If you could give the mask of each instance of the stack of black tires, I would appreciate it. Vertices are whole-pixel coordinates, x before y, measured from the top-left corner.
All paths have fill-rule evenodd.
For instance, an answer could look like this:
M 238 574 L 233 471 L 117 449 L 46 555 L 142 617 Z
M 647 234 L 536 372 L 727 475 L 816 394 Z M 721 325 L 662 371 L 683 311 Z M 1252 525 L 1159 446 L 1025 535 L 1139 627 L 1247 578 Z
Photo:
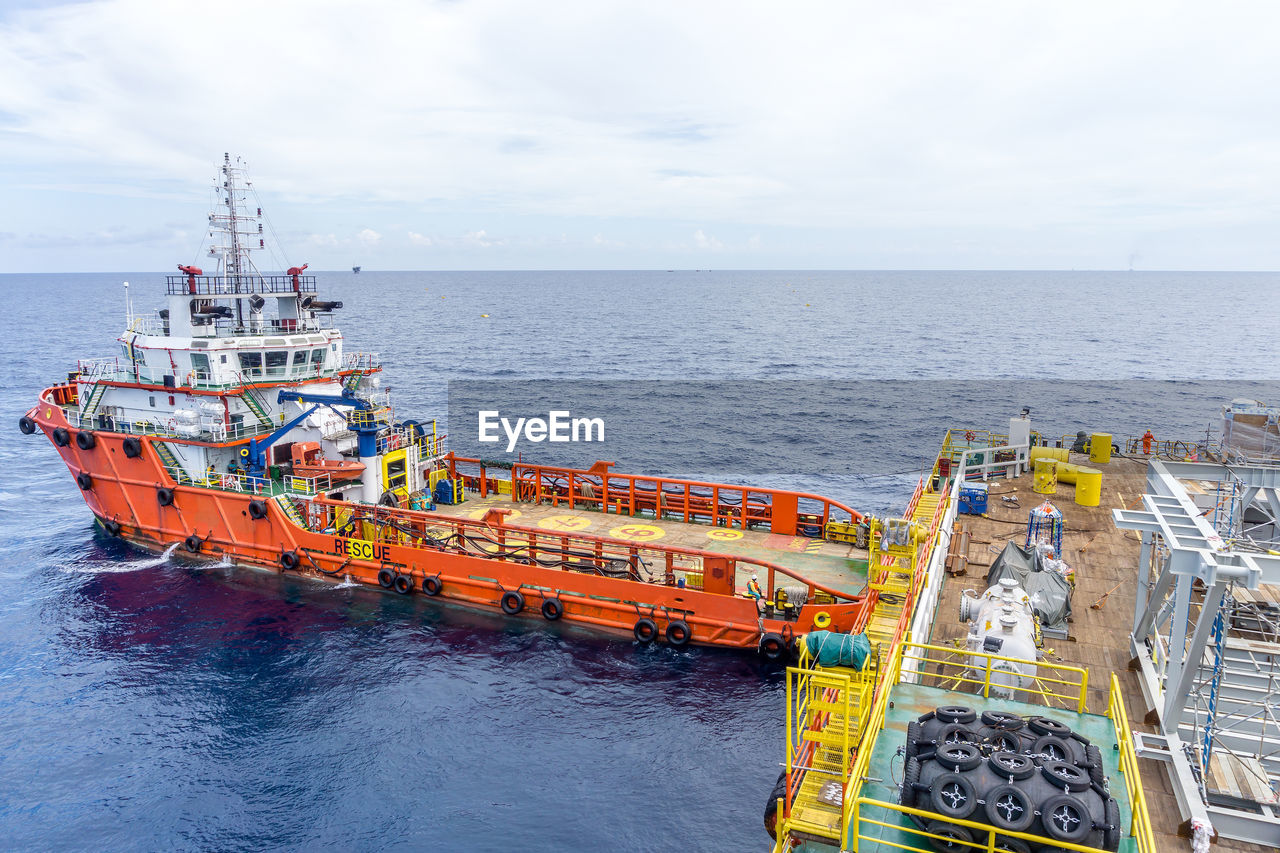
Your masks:
M 1118 804 L 1110 795 L 1099 749 L 1063 723 L 1044 717 L 1024 717 L 1001 711 L 983 711 L 980 718 L 971 707 L 940 707 L 908 725 L 905 772 L 899 798 L 902 805 L 1007 830 L 1042 836 L 1047 841 L 1038 847 L 1016 838 L 998 836 L 995 849 L 1015 853 L 1048 853 L 1060 850 L 1054 840 L 1116 851 L 1122 838 Z M 985 835 L 944 820 L 913 818 L 913 822 L 943 840 L 929 839 L 932 846 L 945 853 L 973 850 L 967 842 L 987 843 Z

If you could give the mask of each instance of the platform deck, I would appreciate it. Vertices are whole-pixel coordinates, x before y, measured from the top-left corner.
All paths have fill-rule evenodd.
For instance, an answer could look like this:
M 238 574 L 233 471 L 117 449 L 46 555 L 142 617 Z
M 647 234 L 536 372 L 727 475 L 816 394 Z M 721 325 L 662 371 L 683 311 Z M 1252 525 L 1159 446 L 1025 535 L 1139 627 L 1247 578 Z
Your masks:
M 847 544 L 797 536 L 782 536 L 763 531 L 721 527 L 643 516 L 609 513 L 567 507 L 513 502 L 504 496 L 489 495 L 483 498 L 469 494 L 466 501 L 457 505 L 438 505 L 435 513 L 478 520 L 492 509 L 509 510 L 508 523 L 557 532 L 590 534 L 635 542 L 642 545 L 665 545 L 695 549 L 769 561 L 810 580 L 843 592 L 856 593 L 864 589 L 867 572 L 867 551 Z
M 1091 676 L 1087 707 L 1094 712 L 1105 711 L 1110 673 L 1117 673 L 1133 730 L 1155 731 L 1142 723 L 1149 710 L 1140 692 L 1137 675 L 1129 670 L 1129 639 L 1133 621 L 1140 542 L 1137 533 L 1116 529 L 1111 517 L 1112 508 L 1135 508 L 1146 486 L 1147 460 L 1114 456 L 1108 464 L 1093 465 L 1085 455 L 1071 454 L 1071 462 L 1102 469 L 1103 475 L 1100 506 L 1086 508 L 1075 503 L 1073 485 L 1059 483 L 1053 496 L 1034 493 L 1031 475 L 991 483 L 987 516 L 958 516 L 971 533 L 968 574 L 945 578 L 930 641 L 941 646 L 964 640 L 968 626 L 959 620 L 959 601 L 963 590 L 984 590 L 987 567 L 1008 541 L 1024 542 L 1028 512 L 1047 498 L 1064 514 L 1063 557 L 1076 571 L 1076 581 L 1068 639 L 1044 638 L 1052 661 L 1087 668 Z M 1163 764 L 1142 759 L 1140 768 L 1158 850 L 1189 850 L 1188 840 L 1177 835 L 1181 817 Z M 1267 847 L 1222 839 L 1213 848 L 1219 852 L 1262 853 Z M 1016 506 L 1005 498 L 1017 498 Z

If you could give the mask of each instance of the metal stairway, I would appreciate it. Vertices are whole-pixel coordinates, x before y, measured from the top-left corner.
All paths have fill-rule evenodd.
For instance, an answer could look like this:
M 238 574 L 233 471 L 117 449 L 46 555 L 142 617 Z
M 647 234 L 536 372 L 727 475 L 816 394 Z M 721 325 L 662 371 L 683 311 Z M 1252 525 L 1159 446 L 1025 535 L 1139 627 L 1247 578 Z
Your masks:
M 165 467 L 178 484 L 188 484 L 192 482 L 185 469 L 165 442 L 155 440 L 151 442 Z
M 96 412 L 104 393 L 105 388 L 105 384 L 99 382 L 94 384 L 87 400 L 80 413 L 82 421 L 92 418 Z
M 273 429 L 275 425 L 265 407 L 252 389 L 245 388 L 241 396 L 246 405 L 254 414 L 262 426 L 268 429 Z
M 858 746 L 866 714 L 870 710 L 872 681 L 867 673 L 843 667 L 825 667 L 821 669 L 796 669 L 788 672 L 795 688 L 789 691 L 788 722 L 798 736 L 793 744 L 787 767 L 794 791 L 787 826 L 792 837 L 840 847 L 843 839 L 844 791 L 848 769 Z
M 275 500 L 287 517 L 297 526 L 307 530 L 308 526 L 302 514 L 291 497 L 286 494 L 277 495 Z

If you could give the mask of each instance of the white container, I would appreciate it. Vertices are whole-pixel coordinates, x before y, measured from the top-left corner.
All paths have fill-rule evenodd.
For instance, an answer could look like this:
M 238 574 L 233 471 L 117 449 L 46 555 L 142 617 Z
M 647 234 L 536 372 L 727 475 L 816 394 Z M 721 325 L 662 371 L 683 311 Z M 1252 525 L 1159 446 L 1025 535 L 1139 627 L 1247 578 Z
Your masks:
M 1014 580 L 1006 578 L 977 597 L 966 590 L 961 599 L 961 619 L 971 622 L 966 641 L 971 677 L 985 680 L 990 670 L 991 695 L 1000 698 L 1018 698 L 1022 691 L 1015 688 L 1030 688 L 1035 680 L 1038 652 L 1035 640 L 1035 617 L 1029 597 Z M 991 659 L 985 655 L 1016 658 L 1012 660 Z

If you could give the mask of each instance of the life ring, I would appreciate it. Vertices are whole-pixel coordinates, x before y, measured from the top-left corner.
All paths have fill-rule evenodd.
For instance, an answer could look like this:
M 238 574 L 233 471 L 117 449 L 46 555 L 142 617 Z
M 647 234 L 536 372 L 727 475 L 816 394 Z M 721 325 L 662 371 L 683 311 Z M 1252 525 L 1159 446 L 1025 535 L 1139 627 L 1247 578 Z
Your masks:
M 665 631 L 665 636 L 668 643 L 674 647 L 682 647 L 686 645 L 690 642 L 692 635 L 690 627 L 684 620 L 674 620 L 669 623 Z
M 162 506 L 170 506 L 174 501 L 174 493 L 172 489 L 165 487 L 159 487 L 156 492 L 158 503 Z
M 405 595 L 410 594 L 414 589 L 414 584 L 411 576 L 403 574 L 397 574 L 393 581 L 393 587 L 398 594 Z
M 437 575 L 432 577 L 424 577 L 422 581 L 422 589 L 425 594 L 433 597 L 438 595 L 442 590 L 442 583 Z
M 37 425 L 31 418 L 24 416 L 20 418 L 19 423 L 20 430 L 23 434 L 30 435 L 36 431 Z
M 557 621 L 563 616 L 564 610 L 564 604 L 557 598 L 548 598 L 543 601 L 540 609 L 544 618 L 549 621 Z
M 967 442 L 972 442 L 976 436 L 973 430 L 966 430 L 965 434 L 965 438 Z
M 653 642 L 656 638 L 658 634 L 658 628 L 656 623 L 651 619 L 641 617 L 635 624 L 633 630 L 633 634 L 636 640 L 644 645 Z
M 386 589 L 392 588 L 397 574 L 390 569 L 383 567 L 377 574 L 377 579 L 380 586 Z
M 203 541 L 197 534 L 191 533 L 184 541 L 184 546 L 186 550 L 192 553 L 197 553 L 200 551 Z
M 830 626 L 832 619 L 829 613 L 825 611 L 820 611 L 813 617 L 813 625 L 815 629 L 824 630 Z
M 293 570 L 297 569 L 300 563 L 298 555 L 295 551 L 284 551 L 279 558 L 279 564 L 285 570 Z
M 758 649 L 761 655 L 767 660 L 772 661 L 776 661 L 780 659 L 785 655 L 787 648 L 787 644 L 779 633 L 767 632 L 762 635 Z
M 122 441 L 122 448 L 126 457 L 131 458 L 136 458 L 140 456 L 142 452 L 142 446 L 141 442 L 137 437 L 129 436 Z
M 502 610 L 509 615 L 515 615 L 519 613 L 524 609 L 525 601 L 523 594 L 517 591 L 512 590 L 504 592 L 501 598 L 500 605 Z
M 92 488 L 93 482 L 91 475 L 84 471 L 77 473 L 75 479 L 78 485 L 83 491 L 88 491 Z
M 69 431 L 63 427 L 56 427 L 52 433 L 52 437 L 55 444 L 60 447 L 67 447 L 70 443 L 71 439 Z
M 240 449 L 239 454 L 242 458 L 247 459 L 250 455 L 250 451 L 247 446 Z

